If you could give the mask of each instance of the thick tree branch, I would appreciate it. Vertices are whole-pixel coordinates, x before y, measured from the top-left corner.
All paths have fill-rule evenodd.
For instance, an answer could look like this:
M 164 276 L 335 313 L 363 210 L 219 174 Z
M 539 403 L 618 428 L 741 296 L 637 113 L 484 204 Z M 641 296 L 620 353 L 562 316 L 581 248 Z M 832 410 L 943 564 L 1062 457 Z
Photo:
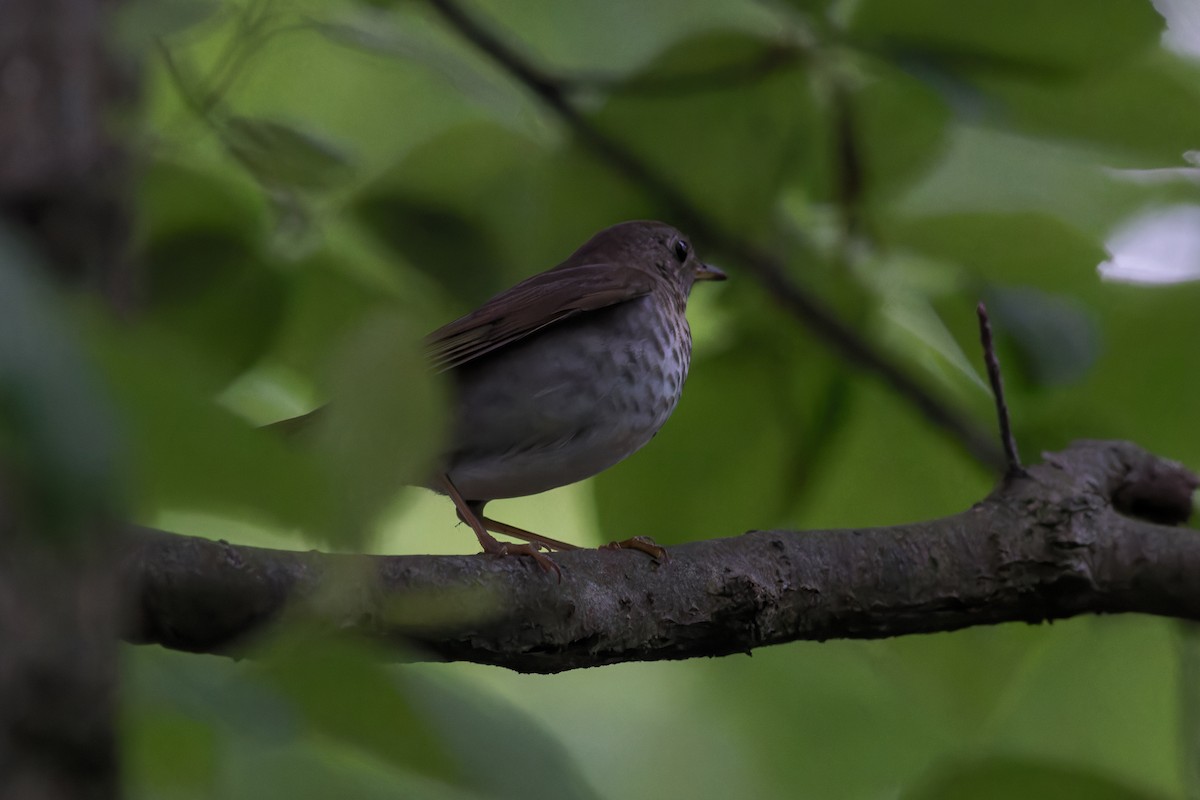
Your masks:
M 1037 622 L 1082 614 L 1136 612 L 1200 620 L 1200 534 L 1123 515 L 1132 512 L 1173 525 L 1187 516 L 1197 476 L 1130 443 L 1084 441 L 1005 481 L 987 498 L 961 514 L 933 521 L 885 528 L 829 531 L 760 531 L 672 547 L 670 560 L 659 565 L 638 552 L 597 550 L 555 554 L 564 576 L 559 584 L 524 559 L 484 556 L 348 556 L 266 550 L 142 530 L 124 562 L 122 579 L 136 590 L 139 613 L 127 632 L 128 640 L 193 651 L 238 653 L 268 622 L 290 616 L 390 643 L 415 643 L 420 652 L 398 651 L 398 657 L 465 660 L 545 673 L 620 662 L 722 655 L 799 639 L 876 638 L 1012 621 Z
M 782 307 L 847 360 L 876 375 L 980 462 L 1003 470 L 1007 462 L 990 437 L 965 414 L 939 398 L 829 310 L 824 303 L 794 282 L 781 260 L 742 237 L 727 230 L 705 212 L 654 167 L 621 142 L 600 129 L 571 103 L 563 81 L 541 70 L 465 10 L 456 0 L 429 0 L 432 7 L 457 32 L 540 99 L 569 128 L 581 144 L 609 166 L 670 209 L 674 221 L 694 235 L 736 259 Z

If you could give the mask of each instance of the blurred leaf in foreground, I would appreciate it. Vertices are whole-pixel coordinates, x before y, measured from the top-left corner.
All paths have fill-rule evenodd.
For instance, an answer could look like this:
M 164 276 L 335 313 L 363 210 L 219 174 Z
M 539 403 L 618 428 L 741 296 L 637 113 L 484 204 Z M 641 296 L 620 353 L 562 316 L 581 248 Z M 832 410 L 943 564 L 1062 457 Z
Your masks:
M 267 187 L 288 188 L 319 191 L 339 187 L 352 176 L 353 160 L 344 149 L 328 140 L 298 126 L 276 120 L 234 117 L 226 121 L 223 131 L 223 141 L 230 154 Z
M 334 357 L 330 401 L 314 431 L 314 438 L 339 498 L 341 511 L 337 527 L 328 533 L 346 543 L 360 541 L 367 531 L 367 526 L 396 496 L 402 486 L 423 485 L 432 475 L 444 441 L 448 401 L 440 376 L 433 374 L 425 358 L 421 334 L 406 318 L 382 312 L 366 319 L 347 339 Z
M 111 503 L 121 488 L 121 458 L 116 435 L 116 419 L 66 321 L 50 288 L 41 281 L 34 253 L 6 230 L 0 227 L 0 465 L 9 480 L 17 480 L 25 502 L 36 508 L 45 532 L 66 533 L 82 516 Z
M 977 800 L 1009 800 L 1013 798 L 1053 798 L 1057 800 L 1158 800 L 1159 795 L 1141 791 L 1088 768 L 1055 763 L 1041 763 L 1031 760 L 996 756 L 973 762 L 964 762 L 945 767 L 922 788 L 902 794 L 903 800 L 957 800 L 962 797 Z

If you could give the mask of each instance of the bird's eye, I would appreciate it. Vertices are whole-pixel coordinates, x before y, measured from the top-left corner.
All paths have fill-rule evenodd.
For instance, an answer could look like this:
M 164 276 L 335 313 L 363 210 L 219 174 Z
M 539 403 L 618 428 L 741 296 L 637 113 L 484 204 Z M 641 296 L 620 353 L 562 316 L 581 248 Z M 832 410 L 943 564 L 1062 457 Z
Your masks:
M 680 263 L 685 262 L 688 256 L 690 248 L 688 242 L 682 239 L 676 239 L 673 245 L 674 254 Z

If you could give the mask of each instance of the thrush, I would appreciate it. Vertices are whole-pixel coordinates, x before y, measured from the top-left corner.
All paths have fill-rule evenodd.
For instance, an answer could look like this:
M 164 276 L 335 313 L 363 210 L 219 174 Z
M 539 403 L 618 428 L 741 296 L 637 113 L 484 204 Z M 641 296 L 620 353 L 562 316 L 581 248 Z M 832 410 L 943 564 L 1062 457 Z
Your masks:
M 676 408 L 689 369 L 692 340 L 684 310 L 694 281 L 726 279 L 722 271 L 699 260 L 685 235 L 661 221 L 629 221 L 601 230 L 561 263 L 494 296 L 477 309 L 429 334 L 424 341 L 432 368 L 449 376 L 454 400 L 450 441 L 426 487 L 449 496 L 487 554 L 531 556 L 545 571 L 559 568 L 539 550 L 570 550 L 576 546 L 488 518 L 482 512 L 489 501 L 536 494 L 591 477 L 620 462 L 650 441 Z M 635 548 L 662 558 L 664 550 L 645 537 L 635 537 L 609 546 Z M 318 412 L 276 424 L 285 430 L 297 430 Z M 523 540 L 523 544 L 501 543 L 489 531 Z
M 725 280 L 725 273 L 699 260 L 687 238 L 672 226 L 656 221 L 630 221 L 601 230 L 557 266 L 525 280 L 485 302 L 481 307 L 427 335 L 425 345 L 436 370 L 450 374 L 455 402 L 451 440 L 431 487 L 450 496 L 461 519 L 471 527 L 486 553 L 531 555 L 543 569 L 558 569 L 538 549 L 573 550 L 572 545 L 484 517 L 484 505 L 493 500 L 536 494 L 588 478 L 622 461 L 650 441 L 674 411 L 689 370 L 692 341 L 685 310 L 693 283 L 702 280 Z M 613 544 L 661 555 L 662 549 L 640 537 Z M 519 545 L 498 542 L 489 531 L 525 540 Z

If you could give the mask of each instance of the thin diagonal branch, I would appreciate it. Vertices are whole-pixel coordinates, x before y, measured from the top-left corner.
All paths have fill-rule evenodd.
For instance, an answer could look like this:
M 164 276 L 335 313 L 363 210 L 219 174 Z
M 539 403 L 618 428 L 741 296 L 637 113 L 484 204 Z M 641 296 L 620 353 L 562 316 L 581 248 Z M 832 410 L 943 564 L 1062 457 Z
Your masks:
M 1006 462 L 992 440 L 974 421 L 939 397 L 887 358 L 883 353 L 829 311 L 822 302 L 792 281 L 782 263 L 772 254 L 724 229 L 651 165 L 598 128 L 572 104 L 561 83 L 532 64 L 452 0 L 429 0 L 431 5 L 451 27 L 532 92 L 568 126 L 580 142 L 620 174 L 656 198 L 673 213 L 676 223 L 733 257 L 762 284 L 769 294 L 784 308 L 849 361 L 879 376 L 898 394 L 916 408 L 926 419 L 946 432 L 979 462 L 1002 469 Z
M 409 645 L 396 658 L 466 660 L 533 672 L 549 672 L 621 662 L 722 655 L 790 641 L 886 637 L 1014 621 L 1037 622 L 1088 613 L 1146 613 L 1200 621 L 1200 535 L 1170 526 L 1186 517 L 1198 478 L 1186 469 L 1124 442 L 1080 442 L 1000 485 L 990 496 L 956 516 L 908 525 L 840 531 L 758 531 L 671 548 L 671 559 L 661 564 L 633 551 L 581 550 L 553 555 L 562 570 L 561 584 L 524 558 L 486 556 L 361 556 L 268 550 L 142 530 L 125 558 L 120 579 L 135 592 L 138 613 L 125 634 L 129 640 L 200 652 L 241 653 L 273 621 L 287 617 L 388 643 Z M 1162 525 L 1124 515 L 1135 509 Z
M 850 92 L 843 80 L 833 82 L 831 110 L 833 116 L 835 140 L 837 204 L 841 214 L 841 234 L 843 252 L 863 231 L 864 223 L 862 208 L 865 191 L 865 182 L 863 158 L 857 139 L 858 133 L 855 110 L 851 101 Z

